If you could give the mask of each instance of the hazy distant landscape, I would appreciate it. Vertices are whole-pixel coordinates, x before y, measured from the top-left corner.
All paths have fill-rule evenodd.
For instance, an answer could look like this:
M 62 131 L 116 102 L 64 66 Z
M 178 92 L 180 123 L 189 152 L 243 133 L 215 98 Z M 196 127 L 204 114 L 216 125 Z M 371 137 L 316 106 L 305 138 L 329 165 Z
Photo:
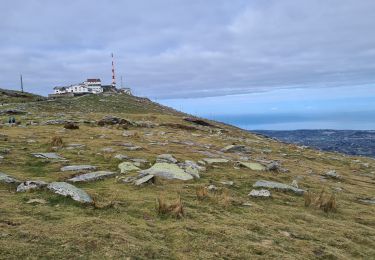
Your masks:
M 309 146 L 326 151 L 334 151 L 344 153 L 350 155 L 355 155 L 375 157 L 375 131 L 353 130 L 304 130 L 284 131 L 262 130 L 256 130 L 255 132 L 286 142 Z

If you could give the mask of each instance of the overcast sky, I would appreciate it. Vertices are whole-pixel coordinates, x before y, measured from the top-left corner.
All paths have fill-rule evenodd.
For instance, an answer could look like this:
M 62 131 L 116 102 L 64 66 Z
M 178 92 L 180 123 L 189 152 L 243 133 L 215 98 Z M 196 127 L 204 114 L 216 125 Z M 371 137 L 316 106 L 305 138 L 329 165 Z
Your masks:
M 56 1 L 48 0 L 0 0 L 0 87 L 17 88 L 19 84 L 19 73 L 24 75 L 25 85 L 29 91 L 48 94 L 54 86 L 77 83 L 89 77 L 100 77 L 106 84 L 111 82 L 111 67 L 110 53 L 115 52 L 117 77 L 123 76 L 124 84 L 133 88 L 136 94 L 160 99 L 169 98 L 203 97 L 271 91 L 278 89 L 353 86 L 375 83 L 375 0 L 369 0 L 166 0 L 115 0 L 111 1 L 73 0 Z

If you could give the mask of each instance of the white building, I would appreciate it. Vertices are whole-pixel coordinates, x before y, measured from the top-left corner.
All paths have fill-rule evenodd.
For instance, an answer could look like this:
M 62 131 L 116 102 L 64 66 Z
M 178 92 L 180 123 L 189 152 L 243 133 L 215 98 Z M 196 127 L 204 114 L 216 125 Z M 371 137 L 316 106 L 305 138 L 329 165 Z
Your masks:
M 103 90 L 100 79 L 88 79 L 82 83 L 72 85 L 63 87 L 55 87 L 54 90 L 54 94 L 58 94 L 75 93 L 79 94 L 86 93 L 91 93 L 96 94 L 101 93 L 104 91 Z

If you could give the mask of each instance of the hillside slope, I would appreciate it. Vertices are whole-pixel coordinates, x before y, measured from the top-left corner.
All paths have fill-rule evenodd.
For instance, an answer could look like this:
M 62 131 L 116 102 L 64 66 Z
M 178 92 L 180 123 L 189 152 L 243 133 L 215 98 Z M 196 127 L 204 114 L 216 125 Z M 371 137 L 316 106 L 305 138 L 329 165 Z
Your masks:
M 16 116 L 19 126 L 0 125 L 0 172 L 21 181 L 69 182 L 92 198 L 94 202 L 85 205 L 54 193 L 48 188 L 16 193 L 17 186 L 0 174 L 0 259 L 25 258 L 65 258 L 196 259 L 351 259 L 355 258 L 370 259 L 375 257 L 375 162 L 372 158 L 353 157 L 285 144 L 227 125 L 206 120 L 186 119 L 186 115 L 144 99 L 123 95 L 109 96 L 99 95 L 48 101 L 6 105 L 1 109 L 13 109 L 28 112 L 24 115 Z M 69 179 L 91 171 L 110 171 L 108 178 L 87 182 L 74 182 Z M 288 191 L 271 188 L 252 187 L 260 180 L 287 184 Z M 63 166 L 94 165 L 96 170 L 71 171 Z M 271 197 L 257 198 L 248 195 L 253 190 L 269 190 Z M 57 159 L 39 158 L 32 154 L 49 152 L 62 157 Z M 75 123 L 80 129 L 64 129 L 65 122 Z M 164 171 L 144 171 L 140 177 L 139 172 L 156 165 Z M 147 182 L 137 186 L 141 177 L 150 178 L 153 183 Z M 178 175 L 182 180 L 164 178 Z
M 17 103 L 30 102 L 44 100 L 45 98 L 41 96 L 25 92 L 10 90 L 4 89 L 0 89 L 0 103 Z

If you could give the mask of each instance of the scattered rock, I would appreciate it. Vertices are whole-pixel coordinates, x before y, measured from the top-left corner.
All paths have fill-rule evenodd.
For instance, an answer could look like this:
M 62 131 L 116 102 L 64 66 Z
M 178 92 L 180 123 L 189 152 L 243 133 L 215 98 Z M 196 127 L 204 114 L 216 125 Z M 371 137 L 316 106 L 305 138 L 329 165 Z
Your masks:
M 47 159 L 58 159 L 62 160 L 66 159 L 62 157 L 55 153 L 32 153 L 33 156 L 38 158 Z
M 211 126 L 209 127 L 215 126 L 201 119 L 189 117 L 187 117 L 183 119 L 185 120 L 185 121 L 199 125 L 204 126 Z
M 178 162 L 177 159 L 176 159 L 170 154 L 162 154 L 157 156 L 156 161 L 158 163 L 170 163 L 174 164 Z
M 228 159 L 218 158 L 204 158 L 203 161 L 210 165 L 217 164 L 224 164 L 229 162 L 229 160 Z
M 68 181 L 73 183 L 82 182 L 88 182 L 92 181 L 101 180 L 112 177 L 115 175 L 115 172 L 105 171 L 99 171 L 95 172 L 92 172 L 76 176 L 68 180 Z
M 135 181 L 134 184 L 137 186 L 139 186 L 145 183 L 149 182 L 153 182 L 154 178 L 154 175 L 150 175 L 152 174 L 148 175 L 147 175 Z
M 121 126 L 126 128 L 133 125 L 132 122 L 128 121 L 128 120 L 112 116 L 107 116 L 100 120 L 99 120 L 97 124 L 100 126 L 111 125 L 121 125 Z
M 55 120 L 48 120 L 42 123 L 42 124 L 47 125 L 63 125 L 67 123 L 69 121 L 62 119 L 57 119 Z
M 218 191 L 218 189 L 214 184 L 213 186 L 212 184 L 208 186 L 207 189 L 208 191 L 213 192 Z
M 60 169 L 60 170 L 64 172 L 65 171 L 76 171 L 91 170 L 95 170 L 96 168 L 96 166 L 86 165 L 74 165 L 70 166 L 65 166 Z
M 136 179 L 136 178 L 132 176 L 127 176 L 129 177 L 120 177 L 118 178 L 118 182 L 127 183 L 133 183 Z
M 293 192 L 298 195 L 302 195 L 304 194 L 304 190 L 296 188 L 292 186 L 286 184 L 270 181 L 262 180 L 258 180 L 253 186 L 253 187 L 258 188 L 264 188 L 275 189 L 283 191 L 289 191 Z
M 260 198 L 259 197 L 263 198 L 267 198 L 271 197 L 271 195 L 270 191 L 264 189 L 258 190 L 253 189 L 249 194 L 249 196 L 254 197 Z
M 132 163 L 130 162 L 123 162 L 118 165 L 118 169 L 119 168 L 121 173 L 127 173 L 127 172 L 140 170 L 140 168 L 139 168 Z
M 11 184 L 19 184 L 22 182 L 18 180 L 12 177 L 11 177 L 8 175 L 0 172 L 0 183 Z
M 271 162 L 266 164 L 266 170 L 269 171 L 278 171 L 280 167 L 279 163 L 275 161 L 273 161 Z
M 130 158 L 126 155 L 120 154 L 118 154 L 114 156 L 115 159 L 122 160 L 128 159 Z
M 74 130 L 79 129 L 79 125 L 73 122 L 67 122 L 64 124 L 64 128 L 67 129 Z
M 235 153 L 237 152 L 242 153 L 246 153 L 250 152 L 250 148 L 249 148 L 244 145 L 231 145 L 227 146 L 220 150 L 223 152 L 230 153 Z
M 24 182 L 23 182 L 18 186 L 16 191 L 19 192 L 26 192 L 32 190 L 38 190 L 43 188 L 49 184 L 43 181 L 26 181 Z
M 159 176 L 168 179 L 169 179 L 189 180 L 193 179 L 192 175 L 186 173 L 183 169 L 179 168 L 176 164 L 160 163 L 155 163 L 152 167 L 146 170 L 144 170 L 140 171 L 140 174 L 149 175 Z
M 234 184 L 234 182 L 232 181 L 221 181 L 220 183 L 223 185 L 229 186 L 233 186 Z
M 200 177 L 199 173 L 202 171 L 204 171 L 207 169 L 204 167 L 200 166 L 193 161 L 187 160 L 184 161 L 186 162 L 178 164 L 180 165 L 178 166 L 186 171 L 185 172 L 189 173 L 191 175 L 195 178 L 199 179 Z
M 46 204 L 47 202 L 46 200 L 42 199 L 31 199 L 26 202 L 28 204 Z
M 101 151 L 107 153 L 112 153 L 116 151 L 112 148 L 110 147 L 104 147 L 106 148 L 102 148 Z
M 291 186 L 296 187 L 294 188 L 298 188 L 298 184 L 297 180 L 293 180 L 291 184 Z
M 149 166 L 150 164 L 148 160 L 140 158 L 133 158 L 129 160 L 132 161 L 134 165 L 138 167 L 142 167 Z
M 373 198 L 361 198 L 357 200 L 362 203 L 371 205 L 375 205 L 375 197 Z
M 255 162 L 243 162 L 239 161 L 234 165 L 241 167 L 245 167 L 255 171 L 265 171 L 266 169 L 266 167 L 262 164 Z
M 335 170 L 331 170 L 325 173 L 324 174 L 325 177 L 333 178 L 334 179 L 342 179 L 342 177 L 338 174 L 337 173 Z
M 241 206 L 250 207 L 253 205 L 249 202 L 245 202 L 241 204 L 243 205 Z
M 122 134 L 122 136 L 127 137 L 133 137 L 138 135 L 139 134 L 135 131 L 129 131 L 125 130 Z
M 155 123 L 150 121 L 138 121 L 134 122 L 134 125 L 138 127 L 149 128 L 153 128 L 158 126 L 159 125 Z
M 74 200 L 83 203 L 92 203 L 93 201 L 91 197 L 84 191 L 68 183 L 64 182 L 52 182 L 46 187 L 50 190 L 55 193 L 66 197 L 70 197 Z
M 2 110 L 0 111 L 0 115 L 22 115 L 27 113 L 24 111 L 22 111 L 14 109 L 9 109 L 5 110 Z

